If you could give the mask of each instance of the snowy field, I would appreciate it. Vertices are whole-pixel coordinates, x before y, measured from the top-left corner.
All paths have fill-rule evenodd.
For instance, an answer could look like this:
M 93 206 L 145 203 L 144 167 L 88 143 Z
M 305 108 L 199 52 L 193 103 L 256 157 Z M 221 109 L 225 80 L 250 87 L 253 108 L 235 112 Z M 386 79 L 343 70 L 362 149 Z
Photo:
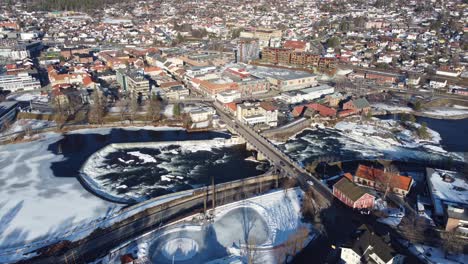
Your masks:
M 464 108 L 460 108 L 460 106 L 456 107 L 458 108 L 447 108 L 449 107 L 441 108 L 432 108 L 423 112 L 425 114 L 433 116 L 444 117 L 448 117 L 459 116 L 468 115 L 468 109 Z
M 53 121 L 48 121 L 32 119 L 20 119 L 15 122 L 12 125 L 9 129 L 0 133 L 0 136 L 5 136 L 10 134 L 17 133 L 24 131 L 28 129 L 34 129 L 32 130 L 51 127 L 55 127 L 56 123 Z
M 382 110 L 392 112 L 400 112 L 407 113 L 412 112 L 412 109 L 410 107 L 404 106 L 391 105 L 382 103 L 375 103 L 371 105 L 374 108 L 378 110 Z
M 310 225 L 302 222 L 300 208 L 303 192 L 299 189 L 291 189 L 286 193 L 282 191 L 274 191 L 270 193 L 216 208 L 213 222 L 202 223 L 198 215 L 179 223 L 169 226 L 161 230 L 148 233 L 134 241 L 127 243 L 103 259 L 103 263 L 115 263 L 121 255 L 129 253 L 138 258 L 148 258 L 154 263 L 180 263 L 246 263 L 245 246 L 247 242 L 256 245 L 253 256 L 256 263 L 277 263 L 282 257 L 278 254 L 279 250 L 273 247 L 285 248 L 282 245 L 295 234 L 297 230 L 303 227 L 311 233 L 303 240 L 297 251 L 311 241 L 315 235 Z
M 33 92 L 29 93 L 26 93 L 18 95 L 12 95 L 7 97 L 7 99 L 10 99 L 18 101 L 24 101 L 29 102 L 29 101 L 41 103 L 48 103 L 49 99 L 48 100 L 48 95 L 43 95 L 38 92 Z
M 445 264 L 461 264 L 468 263 L 468 255 L 464 254 L 446 255 L 442 249 L 440 248 L 433 247 L 420 244 L 411 244 L 408 248 L 413 254 L 426 263 Z
M 57 238 L 64 236 L 78 226 L 89 225 L 94 220 L 104 216 L 119 207 L 114 204 L 102 200 L 86 191 L 75 178 L 55 178 L 50 168 L 52 163 L 59 161 L 64 157 L 51 153 L 48 149 L 49 145 L 61 139 L 60 134 L 48 133 L 43 135 L 42 139 L 32 142 L 1 146 L 0 151 L 0 203 L 0 263 L 4 257 L 9 257 L 2 254 L 4 249 L 15 246 L 21 246 L 27 243 L 40 240 L 47 242 L 53 242 Z

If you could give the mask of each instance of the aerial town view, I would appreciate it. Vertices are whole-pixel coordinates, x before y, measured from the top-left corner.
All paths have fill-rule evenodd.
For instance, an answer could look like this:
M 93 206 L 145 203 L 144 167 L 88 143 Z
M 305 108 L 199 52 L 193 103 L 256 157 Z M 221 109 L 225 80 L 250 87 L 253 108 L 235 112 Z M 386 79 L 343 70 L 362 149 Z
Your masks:
M 402 264 L 406 263 L 449 264 L 468 264 L 468 0 L 0 0 L 0 264 L 195 264 L 199 263 L 222 264 L 321 264 Z

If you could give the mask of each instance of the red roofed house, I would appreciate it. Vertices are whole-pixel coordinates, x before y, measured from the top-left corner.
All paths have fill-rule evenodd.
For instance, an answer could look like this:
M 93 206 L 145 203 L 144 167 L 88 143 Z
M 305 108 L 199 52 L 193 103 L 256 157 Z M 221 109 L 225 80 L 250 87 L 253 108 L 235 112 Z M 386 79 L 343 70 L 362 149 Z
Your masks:
M 366 166 L 360 164 L 352 180 L 357 184 L 373 188 L 377 190 L 384 191 L 388 190 L 398 195 L 405 196 L 407 195 L 411 188 L 412 183 L 413 179 L 409 176 L 400 175 L 396 173 L 386 172 L 383 170 Z
M 316 103 L 311 103 L 313 104 L 308 104 L 307 107 L 316 111 L 319 112 L 320 115 L 326 117 L 331 117 L 336 116 L 337 111 L 335 109 Z
M 310 44 L 306 42 L 302 41 L 291 40 L 288 40 L 284 43 L 283 47 L 287 49 L 292 49 L 297 52 L 304 52 L 309 50 L 310 46 Z
M 354 209 L 360 209 L 365 208 L 372 209 L 374 206 L 375 197 L 369 193 L 363 188 L 353 183 L 349 178 L 352 175 L 345 175 L 345 176 L 333 185 L 333 195 L 341 201 L 350 207 Z
M 237 104 L 235 102 L 232 102 L 224 104 L 225 107 L 230 113 L 235 114 L 237 109 Z
M 295 108 L 294 106 L 292 113 L 293 117 L 297 117 L 301 116 L 304 112 L 304 111 L 306 108 L 306 106 L 296 106 Z

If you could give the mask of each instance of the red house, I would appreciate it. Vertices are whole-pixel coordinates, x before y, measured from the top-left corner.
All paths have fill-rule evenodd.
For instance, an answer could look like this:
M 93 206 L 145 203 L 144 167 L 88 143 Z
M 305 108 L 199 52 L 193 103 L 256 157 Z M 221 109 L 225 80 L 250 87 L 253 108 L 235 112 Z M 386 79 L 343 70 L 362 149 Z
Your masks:
M 337 113 L 335 109 L 329 107 L 316 103 L 311 103 L 313 104 L 308 104 L 307 107 L 316 111 L 319 112 L 320 115 L 326 117 L 332 117 L 336 116 L 336 112 Z
M 363 165 L 359 165 L 354 177 L 352 179 L 356 184 L 372 188 L 381 191 L 387 191 L 384 189 L 387 189 L 395 194 L 402 196 L 406 196 L 410 190 L 412 185 L 413 179 L 409 176 L 399 175 L 398 173 L 384 172 L 386 171 L 376 168 L 374 168 Z
M 349 178 L 352 175 L 346 175 L 343 178 L 333 185 L 333 195 L 348 206 L 354 209 L 361 209 L 363 208 L 372 209 L 374 206 L 375 197 L 369 193 L 363 188 L 353 183 Z

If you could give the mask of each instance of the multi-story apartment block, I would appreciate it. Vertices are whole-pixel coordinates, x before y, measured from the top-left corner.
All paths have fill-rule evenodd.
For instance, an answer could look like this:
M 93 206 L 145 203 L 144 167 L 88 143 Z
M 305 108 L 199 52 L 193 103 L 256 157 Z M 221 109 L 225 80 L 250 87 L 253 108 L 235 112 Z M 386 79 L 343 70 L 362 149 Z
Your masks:
M 119 83 L 123 90 L 127 91 L 134 94 L 141 94 L 145 96 L 149 94 L 150 89 L 150 85 L 149 80 L 145 78 L 143 74 L 134 70 L 127 70 L 119 69 L 116 73 L 117 82 Z
M 16 75 L 8 75 L 0 76 L 0 89 L 9 90 L 13 92 L 20 90 L 32 90 L 41 88 L 40 82 L 36 79 L 28 74 L 23 72 L 24 73 L 19 73 Z

